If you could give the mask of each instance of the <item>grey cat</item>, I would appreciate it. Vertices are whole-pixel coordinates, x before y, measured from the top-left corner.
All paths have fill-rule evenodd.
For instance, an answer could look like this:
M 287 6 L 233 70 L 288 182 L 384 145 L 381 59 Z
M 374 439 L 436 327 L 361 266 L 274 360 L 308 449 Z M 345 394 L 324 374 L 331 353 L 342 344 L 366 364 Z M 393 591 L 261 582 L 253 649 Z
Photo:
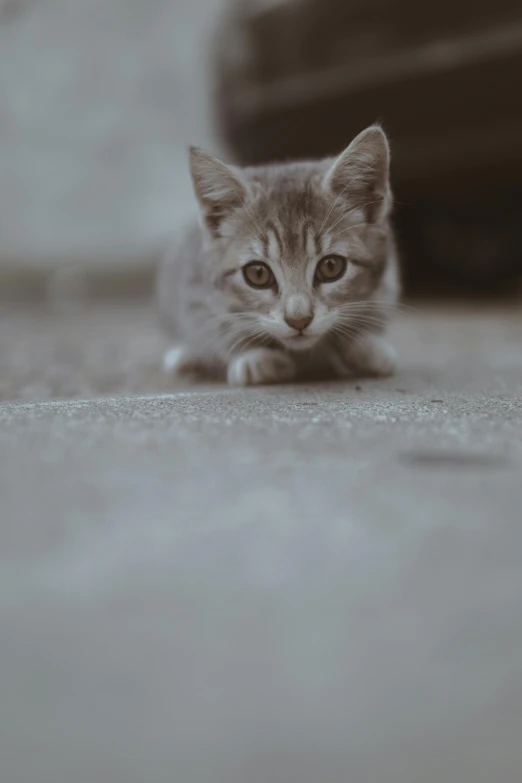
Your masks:
M 163 323 L 181 343 L 165 355 L 165 367 L 174 374 L 197 373 L 225 377 L 234 386 L 292 381 L 299 378 L 344 377 L 351 374 L 390 375 L 395 369 L 394 351 L 383 338 L 388 318 L 397 302 L 399 287 L 397 258 L 389 218 L 392 200 L 389 182 L 389 145 L 380 126 L 371 126 L 360 134 L 337 159 L 239 169 L 225 164 L 197 147 L 190 150 L 190 168 L 202 221 L 189 229 L 158 270 L 158 300 Z

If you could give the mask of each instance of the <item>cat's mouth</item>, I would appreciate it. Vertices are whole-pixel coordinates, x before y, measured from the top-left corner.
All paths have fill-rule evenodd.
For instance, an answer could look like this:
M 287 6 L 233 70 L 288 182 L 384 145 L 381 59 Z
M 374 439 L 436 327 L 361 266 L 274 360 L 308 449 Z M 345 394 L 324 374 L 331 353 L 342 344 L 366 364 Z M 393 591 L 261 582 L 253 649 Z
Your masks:
M 314 336 L 301 332 L 285 339 L 284 342 L 285 347 L 291 350 L 298 351 L 310 349 L 314 345 L 316 344 L 319 338 L 318 336 Z

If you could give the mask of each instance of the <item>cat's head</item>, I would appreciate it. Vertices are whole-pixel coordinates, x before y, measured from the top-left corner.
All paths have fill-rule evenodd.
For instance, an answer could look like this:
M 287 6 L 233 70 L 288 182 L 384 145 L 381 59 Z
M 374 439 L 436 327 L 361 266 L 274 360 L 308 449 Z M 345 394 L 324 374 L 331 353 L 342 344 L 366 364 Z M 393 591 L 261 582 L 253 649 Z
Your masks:
M 271 338 L 291 350 L 309 349 L 328 332 L 347 330 L 349 305 L 370 299 L 381 281 L 386 261 L 388 230 L 387 220 L 391 202 L 389 183 L 389 146 L 381 127 L 372 126 L 360 134 L 337 159 L 242 169 L 227 165 L 196 147 L 190 150 L 190 169 L 213 260 L 214 285 L 222 292 L 228 310 L 250 320 L 259 336 Z

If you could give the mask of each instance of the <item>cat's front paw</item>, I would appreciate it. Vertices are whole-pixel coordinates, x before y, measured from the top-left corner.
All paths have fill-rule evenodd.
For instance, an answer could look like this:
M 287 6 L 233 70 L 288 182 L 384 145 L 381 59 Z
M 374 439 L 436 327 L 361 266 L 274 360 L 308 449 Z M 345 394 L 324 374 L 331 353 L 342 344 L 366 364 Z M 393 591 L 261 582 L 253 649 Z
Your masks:
M 397 355 L 395 349 L 383 337 L 376 335 L 364 335 L 347 345 L 342 358 L 342 362 L 347 374 L 363 375 L 379 377 L 389 377 L 396 373 L 397 365 Z
M 287 354 L 282 351 L 259 348 L 244 353 L 232 358 L 228 365 L 227 379 L 230 386 L 241 386 L 283 383 L 294 379 L 296 371 L 293 359 Z
M 200 359 L 194 355 L 186 348 L 182 346 L 174 346 L 167 350 L 163 357 L 163 368 L 164 372 L 175 377 L 180 377 L 190 375 L 197 373 L 200 367 Z

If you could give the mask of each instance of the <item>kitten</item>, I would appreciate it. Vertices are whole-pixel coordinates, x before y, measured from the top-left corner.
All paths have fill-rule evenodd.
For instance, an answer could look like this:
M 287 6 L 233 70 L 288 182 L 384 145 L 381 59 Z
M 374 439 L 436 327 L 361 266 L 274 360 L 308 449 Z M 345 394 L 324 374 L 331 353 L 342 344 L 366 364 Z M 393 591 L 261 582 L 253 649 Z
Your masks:
M 237 386 L 284 382 L 307 377 L 342 377 L 353 374 L 388 375 L 394 372 L 394 350 L 384 341 L 383 332 L 399 293 L 397 261 L 389 217 L 392 199 L 389 183 L 389 146 L 382 128 L 373 125 L 361 133 L 337 159 L 240 169 L 227 165 L 198 148 L 190 149 L 190 169 L 201 212 L 201 227 L 193 226 L 161 267 L 158 278 L 158 300 L 163 323 L 183 344 L 165 354 L 165 368 L 178 374 L 197 373 L 226 376 L 229 384 Z

